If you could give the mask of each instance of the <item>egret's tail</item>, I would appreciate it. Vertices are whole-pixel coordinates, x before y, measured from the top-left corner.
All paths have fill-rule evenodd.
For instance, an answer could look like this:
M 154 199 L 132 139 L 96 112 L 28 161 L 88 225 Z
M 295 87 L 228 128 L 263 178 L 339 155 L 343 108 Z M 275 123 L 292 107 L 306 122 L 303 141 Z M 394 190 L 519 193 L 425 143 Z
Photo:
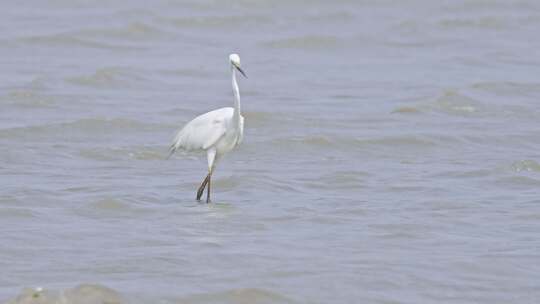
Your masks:
M 169 153 L 166 159 L 169 159 L 176 151 L 177 150 L 174 144 L 169 148 Z

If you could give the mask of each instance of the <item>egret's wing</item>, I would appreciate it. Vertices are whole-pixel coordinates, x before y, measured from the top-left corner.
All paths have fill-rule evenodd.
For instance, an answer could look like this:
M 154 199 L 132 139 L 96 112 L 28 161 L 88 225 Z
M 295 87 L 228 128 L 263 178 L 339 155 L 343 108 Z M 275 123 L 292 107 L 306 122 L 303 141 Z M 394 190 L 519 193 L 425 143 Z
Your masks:
M 201 150 L 206 150 L 217 142 L 226 132 L 226 121 L 232 117 L 233 109 L 231 108 L 223 108 L 200 115 L 185 125 L 176 135 L 171 145 L 169 156 L 173 154 L 176 150 L 180 149 L 188 151 Z

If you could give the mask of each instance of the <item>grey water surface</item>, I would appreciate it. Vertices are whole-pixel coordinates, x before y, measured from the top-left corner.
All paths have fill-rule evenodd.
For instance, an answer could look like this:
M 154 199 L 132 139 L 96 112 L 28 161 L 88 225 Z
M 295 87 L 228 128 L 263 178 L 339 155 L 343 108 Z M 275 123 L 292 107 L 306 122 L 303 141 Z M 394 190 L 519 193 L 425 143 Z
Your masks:
M 384 1 L 210 1 L 142 1 L 25 0 L 0 3 L 0 302 L 27 303 L 48 299 L 108 296 L 132 303 L 540 303 L 540 2 L 532 0 Z M 166 161 L 167 148 L 176 130 L 198 114 L 233 103 L 227 54 L 238 51 L 249 78 L 240 80 L 245 128 L 243 145 L 218 164 L 213 183 L 214 204 L 196 203 L 195 191 L 206 174 L 205 155 L 179 154 Z M 37 286 L 45 288 L 41 295 L 31 296 Z

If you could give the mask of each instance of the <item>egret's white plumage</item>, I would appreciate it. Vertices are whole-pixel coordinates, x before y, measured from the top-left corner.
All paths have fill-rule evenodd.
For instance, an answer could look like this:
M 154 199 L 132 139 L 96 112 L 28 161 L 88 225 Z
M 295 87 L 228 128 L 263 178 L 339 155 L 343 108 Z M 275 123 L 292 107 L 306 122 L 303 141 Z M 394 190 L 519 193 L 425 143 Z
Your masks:
M 185 125 L 175 136 L 171 149 L 175 151 L 179 149 L 187 151 L 207 150 L 218 143 L 218 141 L 222 140 L 228 129 L 232 130 L 235 126 L 232 126 L 232 118 L 234 114 L 234 108 L 230 107 L 225 107 L 208 112 L 197 117 Z M 234 143 L 235 145 L 241 142 L 243 134 L 243 117 L 241 116 L 239 132 L 237 134 L 237 141 L 226 140 L 227 142 Z
M 216 163 L 223 155 L 232 150 L 241 143 L 243 136 L 243 131 L 244 119 L 240 112 L 240 97 L 239 90 L 236 78 L 236 69 L 245 76 L 240 64 L 240 57 L 236 54 L 231 54 L 229 57 L 232 75 L 232 84 L 234 96 L 234 107 L 226 107 L 211 111 L 201 115 L 186 124 L 176 135 L 171 146 L 169 156 L 178 150 L 193 151 L 206 151 L 208 162 L 208 174 L 199 188 L 197 194 L 197 200 L 199 200 L 203 192 L 206 185 L 208 184 L 207 195 L 207 202 L 210 202 L 210 189 L 211 177 Z

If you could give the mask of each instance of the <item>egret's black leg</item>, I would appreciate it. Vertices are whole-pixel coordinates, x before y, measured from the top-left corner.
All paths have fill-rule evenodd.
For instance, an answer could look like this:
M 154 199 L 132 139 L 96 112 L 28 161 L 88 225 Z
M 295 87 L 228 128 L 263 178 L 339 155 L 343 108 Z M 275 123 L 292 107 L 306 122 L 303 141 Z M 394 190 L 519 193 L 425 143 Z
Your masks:
M 208 180 L 207 185 L 208 183 L 207 192 L 207 198 L 206 203 L 210 203 L 211 202 L 210 199 L 211 183 L 211 173 L 209 173 L 208 176 Z
M 203 193 L 206 186 L 209 181 L 210 177 L 210 172 L 203 181 L 198 189 L 197 194 L 197 198 L 196 196 L 197 201 L 200 201 L 200 197 L 201 198 Z

